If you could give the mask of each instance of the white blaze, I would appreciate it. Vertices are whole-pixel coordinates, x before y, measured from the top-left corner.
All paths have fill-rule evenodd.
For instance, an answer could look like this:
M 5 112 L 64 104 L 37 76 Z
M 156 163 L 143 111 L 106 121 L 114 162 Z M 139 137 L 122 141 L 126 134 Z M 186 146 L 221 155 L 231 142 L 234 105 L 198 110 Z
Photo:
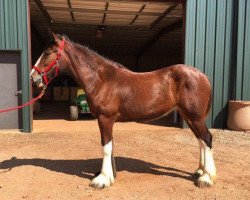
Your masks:
M 200 150 L 200 157 L 199 164 L 199 168 L 202 169 L 204 168 L 204 147 L 203 143 L 201 139 L 198 139 Z
M 38 66 L 40 62 L 43 55 L 44 54 L 42 54 L 37 61 L 34 66 Z M 35 71 L 35 69 L 32 69 L 30 73 L 30 76 L 32 76 Z

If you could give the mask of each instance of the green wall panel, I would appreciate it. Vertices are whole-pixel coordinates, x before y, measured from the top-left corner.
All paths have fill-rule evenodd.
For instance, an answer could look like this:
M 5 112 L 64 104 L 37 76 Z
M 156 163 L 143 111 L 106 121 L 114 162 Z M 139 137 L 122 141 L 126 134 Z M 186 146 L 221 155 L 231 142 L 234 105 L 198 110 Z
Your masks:
M 193 66 L 199 69 L 209 77 L 213 91 L 213 105 L 207 120 L 208 127 L 224 127 L 226 123 L 227 113 L 227 104 L 229 96 L 229 92 L 228 87 L 230 78 L 230 70 L 232 66 L 231 61 L 232 38 L 233 16 L 233 0 L 187 0 L 186 10 L 186 24 L 185 57 L 185 63 Z
M 238 11 L 238 32 L 237 43 L 237 58 L 236 79 L 236 97 L 235 95 L 236 100 L 250 100 L 250 1 L 248 0 L 239 0 Z
M 21 68 L 22 92 L 23 90 L 22 99 L 23 103 L 29 101 L 30 97 L 30 87 L 29 72 L 30 70 L 29 53 L 28 16 L 28 4 L 29 4 L 28 0 L 0 0 L 0 50 L 20 50 L 21 54 Z M 25 107 L 23 110 L 23 132 L 31 132 L 31 118 L 32 116 L 30 111 L 30 107 Z
M 1 0 L 0 3 L 0 49 L 5 49 L 5 31 L 4 31 L 5 29 L 4 24 L 5 26 L 4 19 L 4 4 L 3 0 Z
M 206 3 L 207 9 L 207 13 L 210 13 L 210 17 L 206 17 L 206 36 L 210 36 L 208 37 L 204 37 L 205 39 L 205 50 L 202 50 L 204 53 L 205 60 L 204 67 L 205 68 L 203 72 L 207 75 L 211 83 L 213 83 L 214 79 L 214 67 L 207 67 L 210 66 L 214 66 L 215 62 L 215 45 L 216 29 L 215 25 L 216 21 L 216 6 L 217 8 L 216 1 L 214 0 L 210 0 L 212 1 L 207 1 L 207 5 Z M 207 120 L 207 124 L 210 128 L 212 124 L 213 109 L 213 105 L 210 111 L 210 114 Z

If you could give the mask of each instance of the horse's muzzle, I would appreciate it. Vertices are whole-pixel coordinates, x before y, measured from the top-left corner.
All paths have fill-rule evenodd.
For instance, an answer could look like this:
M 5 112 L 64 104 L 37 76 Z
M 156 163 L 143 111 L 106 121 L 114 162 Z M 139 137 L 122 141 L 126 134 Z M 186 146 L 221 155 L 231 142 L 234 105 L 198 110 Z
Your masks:
M 32 84 L 37 87 L 40 88 L 44 87 L 44 85 L 43 81 L 42 76 L 38 75 L 34 76 L 34 75 L 29 76 L 31 77 Z

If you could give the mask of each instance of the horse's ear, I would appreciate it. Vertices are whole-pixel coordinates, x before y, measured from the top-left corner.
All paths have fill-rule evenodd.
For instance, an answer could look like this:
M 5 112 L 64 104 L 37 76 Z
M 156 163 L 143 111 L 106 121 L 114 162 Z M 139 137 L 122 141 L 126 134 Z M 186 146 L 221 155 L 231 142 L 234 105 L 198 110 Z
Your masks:
M 58 38 L 57 34 L 53 33 L 52 31 L 51 33 L 55 42 L 59 45 L 60 45 L 61 41 L 59 37 Z

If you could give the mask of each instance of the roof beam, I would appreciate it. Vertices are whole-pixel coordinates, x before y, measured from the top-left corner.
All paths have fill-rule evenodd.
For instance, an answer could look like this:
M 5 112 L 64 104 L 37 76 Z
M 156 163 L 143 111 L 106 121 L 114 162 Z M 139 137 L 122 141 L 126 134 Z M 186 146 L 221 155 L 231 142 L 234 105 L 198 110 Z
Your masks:
M 139 12 L 131 22 L 130 25 L 134 25 L 133 24 L 137 19 L 144 9 L 146 5 L 146 3 L 144 3 L 139 11 Z
M 150 47 L 162 37 L 163 35 L 168 33 L 176 29 L 181 27 L 182 23 L 182 19 L 180 20 L 179 20 L 174 23 L 173 24 L 162 29 L 154 35 L 154 37 L 145 43 L 141 48 L 137 56 L 139 57 L 143 55 L 148 49 Z
M 73 11 L 70 11 L 71 17 L 73 22 L 75 22 L 75 20 L 74 16 Z M 69 0 L 67 0 L 68 6 L 70 9 L 72 8 L 71 3 L 71 1 Z
M 151 1 L 145 0 L 109 0 L 109 2 L 125 3 L 136 4 L 140 3 L 139 4 L 150 2 L 157 3 L 172 3 L 170 2 L 174 3 L 172 2 L 177 3 L 182 3 L 187 1 L 185 0 L 149 0 Z M 106 0 L 95 0 L 95 2 L 106 2 Z M 84 1 L 89 1 L 87 0 L 81 0 Z
M 107 1 L 105 7 L 105 11 L 104 16 L 103 14 L 102 24 L 104 24 L 106 19 L 106 15 L 107 15 L 106 11 L 108 11 L 109 3 L 109 1 Z
M 58 22 L 53 22 L 53 27 L 58 26 L 63 26 L 61 27 L 65 26 L 74 28 L 75 27 L 81 27 L 79 28 L 84 27 L 95 28 L 100 25 L 102 25 L 101 23 L 97 23 L 89 24 L 81 23 L 80 21 L 80 23 L 76 21 L 73 25 L 72 22 L 62 22 L 64 23 Z M 108 27 L 111 27 L 115 29 L 116 27 L 116 29 L 133 30 L 148 30 L 148 28 L 144 25 L 137 25 L 129 26 L 125 24 L 120 24 L 122 25 L 108 25 Z M 47 27 L 47 22 L 46 24 L 42 22 L 39 22 L 39 26 L 46 25 Z
M 39 8 L 42 12 L 46 18 L 49 24 L 53 23 L 53 21 L 51 17 L 45 8 L 40 0 L 34 0 Z
M 77 8 L 66 8 L 60 7 L 46 6 L 45 8 L 46 10 L 57 11 L 72 11 L 77 12 L 94 13 L 98 13 L 102 12 L 108 14 L 113 14 L 130 15 L 136 15 L 153 16 L 159 16 L 162 14 L 158 12 L 141 12 L 126 11 L 108 10 L 93 9 Z
M 179 5 L 177 2 L 176 4 L 174 4 L 168 8 L 166 10 L 163 14 L 162 12 L 162 16 L 161 14 L 150 26 L 150 28 L 151 30 L 163 20 L 167 15 Z

